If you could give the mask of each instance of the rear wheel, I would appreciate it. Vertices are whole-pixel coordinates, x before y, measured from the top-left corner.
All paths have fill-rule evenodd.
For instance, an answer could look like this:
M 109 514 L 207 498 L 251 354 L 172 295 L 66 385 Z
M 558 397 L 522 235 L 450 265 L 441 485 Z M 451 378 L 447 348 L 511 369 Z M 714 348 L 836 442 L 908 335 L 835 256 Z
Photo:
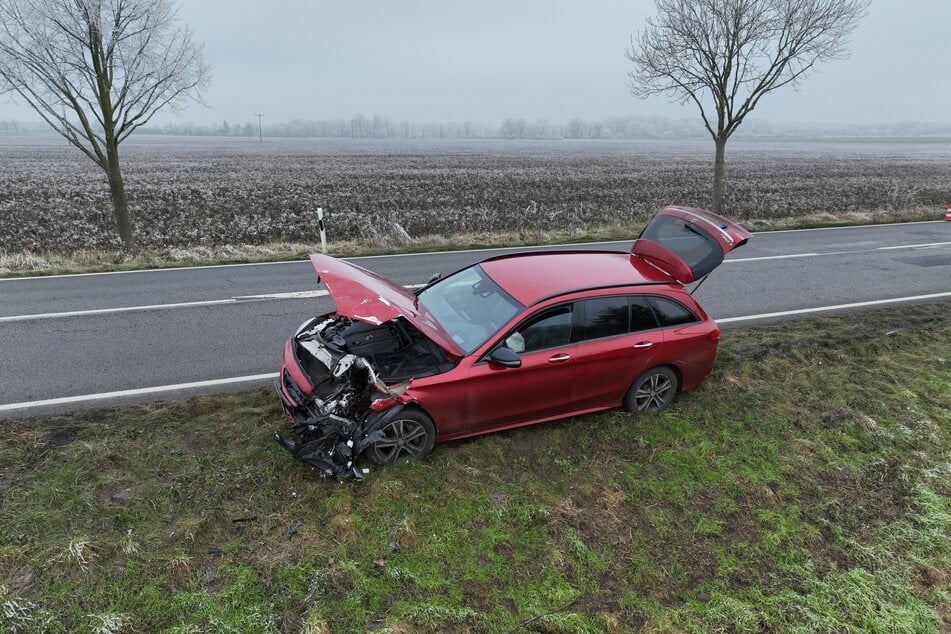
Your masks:
M 381 465 L 390 465 L 426 457 L 433 448 L 436 434 L 433 422 L 425 413 L 417 409 L 407 408 L 396 415 L 393 420 L 372 426 L 366 431 L 368 435 L 380 430 L 383 436 L 366 449 L 365 453 L 374 464 Z
M 657 367 L 646 372 L 636 379 L 625 395 L 623 401 L 623 408 L 629 411 L 639 413 L 658 413 L 667 408 L 673 400 L 678 388 L 679 381 L 674 371 L 666 367 Z

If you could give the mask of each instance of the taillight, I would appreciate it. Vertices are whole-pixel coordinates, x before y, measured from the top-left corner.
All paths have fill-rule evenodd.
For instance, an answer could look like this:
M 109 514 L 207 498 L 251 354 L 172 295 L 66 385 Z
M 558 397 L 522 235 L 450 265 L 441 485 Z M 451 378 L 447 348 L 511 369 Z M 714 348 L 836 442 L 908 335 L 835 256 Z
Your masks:
M 717 343 L 720 339 L 721 333 L 719 329 L 715 329 L 715 330 L 711 332 L 708 336 L 711 342 Z

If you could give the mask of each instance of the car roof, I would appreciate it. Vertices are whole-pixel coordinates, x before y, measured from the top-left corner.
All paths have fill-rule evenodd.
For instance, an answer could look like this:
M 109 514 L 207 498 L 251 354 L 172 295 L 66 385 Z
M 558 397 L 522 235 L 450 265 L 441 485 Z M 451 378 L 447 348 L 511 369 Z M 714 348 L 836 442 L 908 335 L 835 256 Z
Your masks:
M 599 288 L 638 285 L 670 284 L 681 286 L 674 278 L 649 263 L 626 252 L 600 251 L 563 251 L 559 252 L 539 252 L 500 256 L 483 261 L 479 264 L 488 276 L 517 301 L 528 307 L 545 299 L 577 291 Z

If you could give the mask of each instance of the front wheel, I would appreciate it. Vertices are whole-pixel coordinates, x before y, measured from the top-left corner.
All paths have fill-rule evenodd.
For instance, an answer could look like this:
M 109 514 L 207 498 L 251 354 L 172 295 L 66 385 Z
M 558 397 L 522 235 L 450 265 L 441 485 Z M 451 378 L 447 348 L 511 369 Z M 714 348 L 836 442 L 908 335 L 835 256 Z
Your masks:
M 367 436 L 379 430 L 383 436 L 367 448 L 365 453 L 375 465 L 391 465 L 426 457 L 434 447 L 436 432 L 432 421 L 424 412 L 408 408 L 395 415 L 394 419 L 381 425 L 374 424 L 367 431 Z
M 623 406 L 627 411 L 639 413 L 657 413 L 666 409 L 673 400 L 678 388 L 678 379 L 676 375 L 669 367 L 658 367 L 647 371 L 635 380 L 625 395 L 623 401 Z

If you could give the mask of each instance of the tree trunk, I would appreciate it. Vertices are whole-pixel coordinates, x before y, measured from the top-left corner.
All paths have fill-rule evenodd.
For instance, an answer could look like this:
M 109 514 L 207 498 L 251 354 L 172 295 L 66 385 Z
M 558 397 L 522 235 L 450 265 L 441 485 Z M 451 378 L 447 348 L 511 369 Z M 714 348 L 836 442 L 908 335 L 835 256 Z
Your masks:
M 119 164 L 118 146 L 113 138 L 107 138 L 107 156 L 108 162 L 106 171 L 111 193 L 116 223 L 124 248 L 128 251 L 134 250 L 135 244 L 124 186 Z
M 714 213 L 721 214 L 721 210 L 724 193 L 725 155 L 725 150 L 727 138 L 723 136 L 719 136 L 715 138 L 715 156 L 714 171 L 713 192 L 711 209 Z

